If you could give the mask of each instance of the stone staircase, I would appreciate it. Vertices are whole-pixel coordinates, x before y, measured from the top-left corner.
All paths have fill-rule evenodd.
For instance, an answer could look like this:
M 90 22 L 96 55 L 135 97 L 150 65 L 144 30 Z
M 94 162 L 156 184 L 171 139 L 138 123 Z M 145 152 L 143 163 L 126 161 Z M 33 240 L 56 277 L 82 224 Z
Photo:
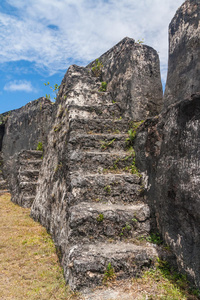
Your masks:
M 0 151 L 0 194 L 2 194 L 8 192 L 9 192 L 8 189 L 7 182 L 4 180 L 2 168 L 3 166 L 3 161 L 2 156 Z
M 42 155 L 43 155 L 42 151 L 32 150 L 24 150 L 19 154 L 18 159 L 18 172 L 17 176 L 18 186 L 18 192 L 13 197 L 12 201 L 17 202 L 20 206 L 25 207 L 31 207 L 32 204 L 35 198 L 36 192 L 37 182 L 42 161 Z
M 142 192 L 142 180 L 138 173 L 134 164 L 134 149 L 127 149 L 126 140 L 128 136 L 127 132 L 131 125 L 130 119 L 121 117 L 120 106 L 113 102 L 109 93 L 97 92 L 94 94 L 95 104 L 90 100 L 91 107 L 86 105 L 83 98 L 77 106 L 72 103 L 68 105 L 69 125 L 68 154 L 70 191 L 69 195 L 68 228 L 68 245 L 63 261 L 65 276 L 72 289 L 83 289 L 102 284 L 108 265 L 112 268 L 117 279 L 140 275 L 143 270 L 153 265 L 158 255 L 155 245 L 146 242 L 145 238 L 150 234 L 150 209 L 143 201 Z

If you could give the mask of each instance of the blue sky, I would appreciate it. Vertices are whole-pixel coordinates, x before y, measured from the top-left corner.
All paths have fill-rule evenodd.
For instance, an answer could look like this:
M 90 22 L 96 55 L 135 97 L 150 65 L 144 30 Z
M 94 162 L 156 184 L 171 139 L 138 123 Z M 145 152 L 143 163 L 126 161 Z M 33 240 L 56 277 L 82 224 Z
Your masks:
M 0 113 L 18 108 L 33 100 L 50 93 L 49 87 L 45 87 L 44 83 L 49 81 L 52 85 L 56 83 L 59 84 L 71 63 L 84 66 L 102 54 L 126 36 L 139 40 L 143 39 L 146 44 L 156 49 L 159 53 L 161 64 L 162 81 L 165 85 L 167 71 L 168 49 L 168 26 L 178 7 L 182 4 L 183 0 L 107 0 L 0 0 Z

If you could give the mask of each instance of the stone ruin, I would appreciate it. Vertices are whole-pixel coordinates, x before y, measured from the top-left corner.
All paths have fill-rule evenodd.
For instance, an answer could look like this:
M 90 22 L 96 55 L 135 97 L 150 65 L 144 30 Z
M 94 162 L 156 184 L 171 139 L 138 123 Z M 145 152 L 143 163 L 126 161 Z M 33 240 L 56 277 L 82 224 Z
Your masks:
M 58 251 L 66 279 L 72 289 L 86 289 L 101 284 L 108 264 L 114 268 L 117 279 L 140 275 L 143 270 L 154 265 L 157 257 L 167 260 L 188 276 L 192 283 L 200 287 L 200 269 L 199 248 L 200 244 L 199 219 L 200 196 L 198 187 L 200 179 L 199 169 L 200 113 L 200 77 L 199 68 L 200 46 L 200 29 L 199 25 L 200 1 L 187 0 L 177 11 L 169 27 L 170 48 L 169 53 L 169 68 L 165 94 L 163 99 L 158 53 L 149 46 L 136 43 L 133 39 L 125 38 L 111 49 L 86 67 L 70 66 L 61 84 L 55 104 L 44 98 L 34 101 L 19 109 L 0 116 L 0 140 L 1 160 L 0 189 L 7 190 L 6 179 L 12 196 L 12 201 L 24 207 L 31 207 L 31 216 L 45 226 L 52 236 Z M 158 232 L 172 251 L 166 251 L 161 247 L 144 240 L 151 232 Z M 43 144 L 43 150 L 36 150 L 39 142 Z

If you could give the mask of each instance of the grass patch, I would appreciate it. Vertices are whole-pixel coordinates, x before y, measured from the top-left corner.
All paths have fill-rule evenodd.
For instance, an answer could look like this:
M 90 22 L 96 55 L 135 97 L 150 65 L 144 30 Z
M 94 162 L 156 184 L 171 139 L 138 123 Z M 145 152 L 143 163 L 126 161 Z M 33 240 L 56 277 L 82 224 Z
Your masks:
M 30 209 L 22 208 L 14 204 L 10 200 L 10 194 L 4 194 L 0 196 L 0 272 L 1 276 L 0 285 L 0 291 L 1 299 L 12 299 L 19 300 L 23 299 L 36 300 L 40 299 L 42 300 L 57 299 L 61 300 L 74 299 L 80 299 L 76 295 L 72 293 L 65 283 L 63 272 L 56 253 L 56 250 L 50 235 L 46 231 L 40 224 L 35 222 L 29 217 Z
M 195 294 L 190 288 L 189 282 L 187 281 L 186 276 L 178 273 L 172 268 L 170 268 L 168 262 L 158 259 L 156 268 L 145 272 L 142 278 L 136 279 L 132 279 L 132 283 L 133 285 L 137 284 L 141 285 L 146 292 L 142 296 L 135 299 L 146 299 L 147 295 L 149 300 L 189 300 L 193 300 L 200 299 Z
M 121 300 L 123 299 L 146 300 L 198 300 L 200 294 L 198 290 L 192 290 L 185 276 L 178 273 L 169 267 L 168 263 L 164 261 L 158 259 L 156 267 L 145 272 L 142 277 L 138 278 L 134 278 L 125 280 L 115 280 L 115 273 L 110 263 L 106 269 L 103 280 L 104 286 L 96 288 L 94 293 L 92 295 L 94 298 L 91 299 L 106 299 Z M 105 297 L 108 295 L 115 295 L 114 298 Z

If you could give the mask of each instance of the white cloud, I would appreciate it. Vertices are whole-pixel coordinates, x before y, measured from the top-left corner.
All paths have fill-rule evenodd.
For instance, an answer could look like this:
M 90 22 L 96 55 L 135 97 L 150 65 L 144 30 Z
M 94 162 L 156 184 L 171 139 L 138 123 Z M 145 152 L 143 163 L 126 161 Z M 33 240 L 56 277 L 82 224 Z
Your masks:
M 18 91 L 29 92 L 34 92 L 35 90 L 32 85 L 31 82 L 24 80 L 14 80 L 9 82 L 4 86 L 4 90 L 7 91 L 14 92 Z
M 0 62 L 4 62 L 20 60 L 27 60 L 36 63 L 37 68 L 46 69 L 52 74 L 60 70 L 66 69 L 71 62 L 77 61 L 80 63 L 85 64 L 102 54 L 116 43 L 126 36 L 133 38 L 136 40 L 144 38 L 146 44 L 154 48 L 159 51 L 161 62 L 161 68 L 164 80 L 166 75 L 168 52 L 168 25 L 183 0 L 119 0 L 109 0 L 105 1 L 101 0 L 26 0 L 7 0 L 8 3 L 17 9 L 15 15 L 10 15 L 0 12 Z

